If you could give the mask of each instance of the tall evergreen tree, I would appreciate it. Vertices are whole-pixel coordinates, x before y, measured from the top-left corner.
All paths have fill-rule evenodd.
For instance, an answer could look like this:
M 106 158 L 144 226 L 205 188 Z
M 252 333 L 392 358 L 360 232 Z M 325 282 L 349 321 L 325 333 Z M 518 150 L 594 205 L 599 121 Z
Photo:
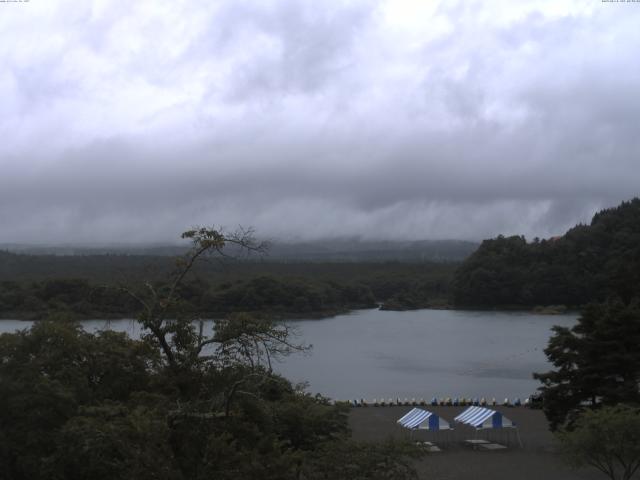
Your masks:
M 528 242 L 521 236 L 506 237 L 500 236 L 483 242 L 475 253 L 470 256 L 457 270 L 453 283 L 454 304 L 475 307 L 559 305 L 581 306 L 593 301 L 602 301 L 614 295 L 627 302 L 640 295 L 640 198 L 635 198 L 614 208 L 602 211 L 594 215 L 591 225 L 578 225 L 568 231 L 565 235 L 547 240 Z
M 554 326 L 554 333 L 545 352 L 555 369 L 545 373 L 535 373 L 534 377 L 543 383 L 541 390 L 544 401 L 544 409 L 552 429 L 571 423 L 584 408 L 602 405 L 614 405 L 622 402 L 631 403 L 640 403 L 640 310 L 640 303 L 636 301 L 626 304 L 619 300 L 613 300 L 605 303 L 589 305 L 582 314 L 577 324 L 571 328 Z

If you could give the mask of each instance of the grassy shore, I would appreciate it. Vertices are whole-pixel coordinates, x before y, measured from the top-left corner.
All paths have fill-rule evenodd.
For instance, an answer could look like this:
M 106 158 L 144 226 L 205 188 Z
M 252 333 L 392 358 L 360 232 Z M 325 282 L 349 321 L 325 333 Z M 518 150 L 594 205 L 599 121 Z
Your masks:
M 546 419 L 541 411 L 522 407 L 494 407 L 517 424 L 523 447 L 519 446 L 515 435 L 510 434 L 508 449 L 498 451 L 476 451 L 464 444 L 464 439 L 473 438 L 475 433 L 473 429 L 453 423 L 453 418 L 467 407 L 452 407 L 428 406 L 423 408 L 433 412 L 450 422 L 455 429 L 449 436 L 449 443 L 443 432 L 434 435 L 428 432 L 417 432 L 412 435 L 414 439 L 433 441 L 442 448 L 443 452 L 430 454 L 416 464 L 421 479 L 456 480 L 515 480 L 596 480 L 602 478 L 602 474 L 593 469 L 571 470 L 557 453 L 553 436 L 548 429 Z M 409 431 L 398 426 L 395 421 L 414 407 L 404 406 L 392 407 L 367 407 L 355 408 L 351 410 L 349 421 L 354 439 L 364 441 L 384 440 L 390 436 L 398 438 L 408 438 Z M 490 440 L 503 444 L 507 443 L 507 435 L 493 432 Z M 486 432 L 478 438 L 486 438 Z

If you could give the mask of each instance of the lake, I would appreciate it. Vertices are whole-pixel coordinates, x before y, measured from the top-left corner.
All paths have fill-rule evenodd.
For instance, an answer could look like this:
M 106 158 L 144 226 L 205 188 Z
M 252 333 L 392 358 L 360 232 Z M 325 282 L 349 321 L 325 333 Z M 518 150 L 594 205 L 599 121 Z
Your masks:
M 294 355 L 277 364 L 274 368 L 294 382 L 309 381 L 309 390 L 337 399 L 409 398 L 454 397 L 481 397 L 501 399 L 518 397 L 523 398 L 534 392 L 539 385 L 530 375 L 535 371 L 545 371 L 549 369 L 544 353 L 553 325 L 572 326 L 578 315 L 540 315 L 518 312 L 438 310 L 423 310 L 398 312 L 369 309 L 320 320 L 303 319 L 290 322 L 297 329 L 298 341 L 314 345 L 310 353 Z M 136 338 L 140 333 L 137 323 L 130 320 L 90 320 L 82 323 L 88 331 L 107 328 L 126 332 Z M 0 323 L 0 333 L 28 327 L 31 323 L 3 319 Z
M 578 315 L 537 315 L 529 313 L 445 310 L 423 310 L 399 312 L 374 310 L 362 310 L 324 320 L 302 320 L 294 323 L 298 328 L 301 339 L 314 345 L 311 355 L 287 360 L 278 369 L 292 381 L 309 380 L 311 390 L 339 399 L 414 397 L 427 399 L 436 396 L 495 397 L 499 400 L 516 397 L 524 398 L 535 391 L 540 384 L 532 379 L 532 372 L 549 370 L 549 365 L 543 351 L 547 344 L 553 325 L 572 326 Z

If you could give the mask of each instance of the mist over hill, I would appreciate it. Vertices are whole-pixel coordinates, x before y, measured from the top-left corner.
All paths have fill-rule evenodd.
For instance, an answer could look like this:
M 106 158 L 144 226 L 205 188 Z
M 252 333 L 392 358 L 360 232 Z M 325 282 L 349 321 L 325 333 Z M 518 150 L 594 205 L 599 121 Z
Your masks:
M 339 238 L 304 242 L 282 241 L 277 240 L 269 242 L 269 247 L 266 255 L 243 257 L 250 260 L 285 262 L 368 262 L 385 261 L 418 262 L 426 261 L 431 262 L 453 262 L 463 260 L 479 247 L 477 243 L 459 240 L 386 241 L 373 241 L 354 238 Z M 147 256 L 175 256 L 184 253 L 188 247 L 177 244 L 173 245 L 165 244 L 114 244 L 93 246 L 85 245 L 41 245 L 12 243 L 14 244 L 0 244 L 0 249 L 12 253 L 32 255 L 79 256 L 110 255 Z

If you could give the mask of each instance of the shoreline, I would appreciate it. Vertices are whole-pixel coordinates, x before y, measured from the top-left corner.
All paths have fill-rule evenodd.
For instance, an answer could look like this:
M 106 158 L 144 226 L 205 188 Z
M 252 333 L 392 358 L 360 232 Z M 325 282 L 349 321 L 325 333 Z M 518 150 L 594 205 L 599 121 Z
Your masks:
M 491 308 L 471 307 L 457 307 L 450 305 L 437 305 L 421 308 L 410 308 L 398 309 L 384 308 L 382 303 L 378 307 L 333 309 L 325 311 L 299 312 L 247 312 L 240 310 L 232 312 L 223 312 L 209 313 L 204 316 L 206 320 L 221 318 L 231 314 L 240 312 L 258 315 L 267 315 L 279 320 L 323 320 L 364 310 L 375 310 L 391 312 L 404 312 L 426 310 L 440 311 L 445 310 L 469 312 L 492 312 L 523 313 L 548 316 L 565 315 L 576 315 L 580 314 L 580 309 L 573 308 L 564 310 L 550 309 L 554 306 L 529 308 L 513 307 L 508 306 Z M 99 312 L 89 315 L 85 315 L 72 312 L 59 311 L 52 314 L 71 314 L 76 321 L 97 320 L 113 320 L 136 319 L 137 313 L 132 312 L 121 312 L 115 313 Z M 19 312 L 0 312 L 0 321 L 8 320 L 19 321 L 42 321 L 47 314 L 34 312 L 17 311 Z

